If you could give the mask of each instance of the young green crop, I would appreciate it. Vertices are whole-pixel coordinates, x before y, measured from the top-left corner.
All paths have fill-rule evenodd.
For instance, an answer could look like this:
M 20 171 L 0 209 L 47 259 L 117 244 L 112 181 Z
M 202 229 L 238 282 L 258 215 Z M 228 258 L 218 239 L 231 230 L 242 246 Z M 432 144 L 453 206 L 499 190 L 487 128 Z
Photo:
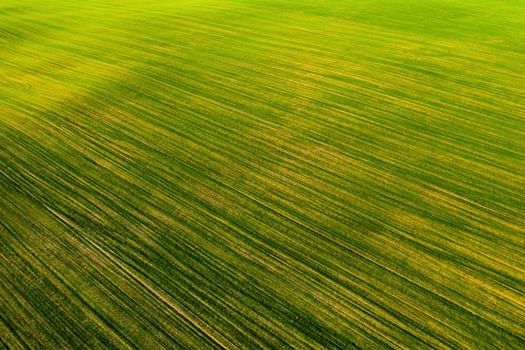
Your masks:
M 0 342 L 6 348 L 300 348 L 524 348 L 525 339 L 525 5 L 521 1 L 399 0 L 185 1 L 5 0 L 0 3 Z

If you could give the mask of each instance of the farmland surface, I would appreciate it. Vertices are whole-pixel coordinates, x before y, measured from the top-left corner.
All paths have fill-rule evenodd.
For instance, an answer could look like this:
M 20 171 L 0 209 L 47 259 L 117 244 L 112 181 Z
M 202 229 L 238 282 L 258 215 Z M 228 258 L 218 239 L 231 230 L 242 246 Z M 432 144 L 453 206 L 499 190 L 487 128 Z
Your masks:
M 341 348 L 525 349 L 525 2 L 519 0 L 65 0 L 0 0 L 0 348 L 69 349 Z

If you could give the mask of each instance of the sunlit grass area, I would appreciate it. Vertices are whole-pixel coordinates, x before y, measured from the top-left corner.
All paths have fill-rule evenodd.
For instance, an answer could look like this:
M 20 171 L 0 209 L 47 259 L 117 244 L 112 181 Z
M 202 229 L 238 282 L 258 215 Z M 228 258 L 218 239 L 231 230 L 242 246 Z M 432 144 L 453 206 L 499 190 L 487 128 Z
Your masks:
M 519 1 L 477 0 L 332 0 L 228 0 L 107 0 L 1 0 L 0 11 L 0 348 L 131 348 L 148 349 L 171 348 L 297 348 L 453 348 L 525 349 L 525 2 Z

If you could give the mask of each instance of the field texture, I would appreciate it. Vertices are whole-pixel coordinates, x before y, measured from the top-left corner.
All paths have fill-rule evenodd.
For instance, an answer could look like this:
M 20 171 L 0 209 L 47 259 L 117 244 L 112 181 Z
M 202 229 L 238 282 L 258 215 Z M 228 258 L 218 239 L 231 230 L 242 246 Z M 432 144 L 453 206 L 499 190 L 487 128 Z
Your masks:
M 0 0 L 0 348 L 86 349 L 232 348 L 356 348 L 525 349 L 525 2 L 521 0 L 106 0 Z

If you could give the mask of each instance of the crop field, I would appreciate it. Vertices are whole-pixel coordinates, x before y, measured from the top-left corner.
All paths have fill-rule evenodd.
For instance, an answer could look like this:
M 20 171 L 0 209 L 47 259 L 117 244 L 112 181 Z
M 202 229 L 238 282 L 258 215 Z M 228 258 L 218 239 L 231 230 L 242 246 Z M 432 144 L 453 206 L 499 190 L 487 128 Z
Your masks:
M 525 349 L 525 1 L 516 0 L 0 0 L 0 348 L 13 349 L 209 349 L 309 349 L 398 348 L 421 349 Z

